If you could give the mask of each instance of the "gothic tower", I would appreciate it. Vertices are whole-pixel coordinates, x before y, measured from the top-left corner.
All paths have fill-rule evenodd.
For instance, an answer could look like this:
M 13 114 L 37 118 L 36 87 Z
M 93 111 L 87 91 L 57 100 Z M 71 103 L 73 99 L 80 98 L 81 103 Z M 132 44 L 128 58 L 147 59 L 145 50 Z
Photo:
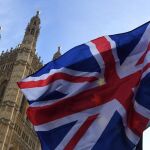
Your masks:
M 32 17 L 32 18 L 26 29 L 24 38 L 23 39 L 22 44 L 29 48 L 33 49 L 34 50 L 36 46 L 37 39 L 40 31 L 40 23 L 39 12 L 38 10 L 36 16 Z
M 24 97 L 18 88 L 16 83 L 26 76 L 34 72 L 42 67 L 42 63 L 36 53 L 36 45 L 38 37 L 40 30 L 40 24 L 39 11 L 37 14 L 31 18 L 31 20 L 28 25 L 26 29 L 24 37 L 22 43 L 18 45 L 15 49 L 12 48 L 8 51 L 1 53 L 0 58 L 0 73 L 1 71 L 0 78 L 0 149 L 5 150 L 36 150 L 40 149 L 39 141 L 34 131 L 32 126 L 28 120 L 25 113 L 28 105 Z

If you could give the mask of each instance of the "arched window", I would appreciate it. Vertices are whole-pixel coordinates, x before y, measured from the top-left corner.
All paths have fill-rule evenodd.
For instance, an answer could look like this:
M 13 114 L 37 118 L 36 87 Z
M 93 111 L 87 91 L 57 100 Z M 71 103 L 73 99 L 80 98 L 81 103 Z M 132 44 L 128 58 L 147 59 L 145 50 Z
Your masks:
M 36 21 L 34 21 L 34 25 L 36 25 Z
M 9 150 L 15 150 L 15 148 L 14 147 L 10 147 Z
M 27 119 L 26 112 L 26 111 L 28 107 L 28 103 L 25 97 L 26 96 L 23 96 L 20 106 L 20 113 L 21 113 L 23 118 L 26 119 Z
M 24 115 L 24 114 L 26 110 L 25 111 L 26 104 L 26 100 L 25 96 L 23 96 L 22 101 L 20 107 L 20 113 Z
M 7 80 L 3 81 L 0 85 L 0 102 L 2 100 L 5 92 L 5 90 L 7 86 L 8 81 Z
M 34 35 L 35 31 L 35 29 L 32 29 L 31 32 L 32 35 Z

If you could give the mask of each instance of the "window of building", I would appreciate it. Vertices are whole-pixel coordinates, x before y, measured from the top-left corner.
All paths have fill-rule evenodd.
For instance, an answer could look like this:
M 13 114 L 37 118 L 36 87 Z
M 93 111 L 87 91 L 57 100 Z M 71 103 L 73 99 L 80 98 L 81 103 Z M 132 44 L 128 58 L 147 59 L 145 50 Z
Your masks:
M 5 91 L 5 90 L 7 86 L 8 81 L 6 80 L 4 81 L 0 84 L 0 101 L 1 101 L 4 95 Z
M 29 144 L 30 148 L 32 145 L 32 140 L 30 139 Z
M 25 136 L 26 136 L 24 132 L 23 131 L 22 136 L 23 140 L 25 140 Z
M 15 124 L 14 129 L 17 133 L 18 127 L 18 125 L 16 124 Z
M 36 25 L 36 21 L 34 21 L 34 25 Z
M 34 35 L 35 31 L 35 29 L 32 29 L 31 32 L 32 35 Z
M 25 96 L 23 96 L 22 101 L 20 107 L 20 113 L 24 115 L 26 110 L 25 111 L 26 107 L 25 109 L 26 105 L 26 100 Z
M 18 135 L 21 135 L 21 129 L 22 128 L 18 127 Z
M 25 141 L 28 143 L 29 136 L 27 135 L 25 135 Z
M 12 146 L 8 149 L 10 150 L 14 150 L 16 149 Z

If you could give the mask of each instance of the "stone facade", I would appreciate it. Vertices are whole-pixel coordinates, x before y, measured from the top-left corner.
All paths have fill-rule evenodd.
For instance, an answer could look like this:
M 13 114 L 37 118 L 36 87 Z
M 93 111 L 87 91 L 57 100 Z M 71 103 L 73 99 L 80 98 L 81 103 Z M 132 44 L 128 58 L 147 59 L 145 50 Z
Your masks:
M 40 24 L 39 11 L 37 14 L 32 18 L 27 27 L 25 33 L 22 43 L 18 45 L 15 49 L 11 48 L 11 49 L 1 53 L 0 58 L 0 150 L 40 150 L 40 144 L 31 124 L 28 120 L 25 112 L 28 105 L 27 101 L 23 95 L 20 91 L 16 83 L 26 76 L 34 72 L 42 67 L 42 63 L 36 53 L 36 44 L 37 40 L 40 30 Z

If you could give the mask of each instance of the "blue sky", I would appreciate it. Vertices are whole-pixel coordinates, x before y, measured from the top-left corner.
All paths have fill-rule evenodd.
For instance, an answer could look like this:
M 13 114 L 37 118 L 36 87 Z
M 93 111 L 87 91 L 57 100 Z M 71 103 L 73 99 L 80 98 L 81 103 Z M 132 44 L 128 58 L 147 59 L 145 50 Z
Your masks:
M 147 0 L 144 1 L 140 0 L 134 0 L 130 1 L 128 0 L 124 1 L 116 0 L 92 0 L 94 1 L 86 0 L 31 0 L 33 1 L 27 0 L 0 0 L 0 24 L 3 28 L 2 33 L 2 38 L 0 42 L 0 51 L 8 49 L 11 47 L 14 47 L 21 42 L 23 37 L 26 26 L 30 19 L 36 12 L 36 10 L 41 10 L 41 31 L 40 36 L 38 40 L 37 47 L 37 51 L 42 58 L 45 63 L 51 60 L 53 54 L 56 50 L 59 45 L 62 47 L 62 53 L 77 45 L 88 41 L 102 35 L 112 34 L 124 32 L 132 29 L 150 20 L 150 11 L 149 6 L 150 2 Z
M 41 30 L 37 45 L 37 51 L 42 58 L 45 64 L 52 59 L 52 57 L 58 46 L 62 46 L 62 53 L 66 52 L 66 51 L 75 46 L 100 36 L 103 35 L 119 33 L 128 31 L 150 20 L 150 0 L 127 0 L 123 1 L 119 0 L 0 0 L 0 25 L 4 29 L 1 31 L 2 37 L 0 41 L 0 51 L 8 49 L 15 46 L 21 42 L 23 37 L 26 26 L 30 19 L 35 14 L 37 10 L 41 10 Z M 149 150 L 145 148 L 148 147 L 148 140 L 146 146 L 146 139 L 150 138 L 150 132 L 145 135 L 145 145 L 144 150 Z

